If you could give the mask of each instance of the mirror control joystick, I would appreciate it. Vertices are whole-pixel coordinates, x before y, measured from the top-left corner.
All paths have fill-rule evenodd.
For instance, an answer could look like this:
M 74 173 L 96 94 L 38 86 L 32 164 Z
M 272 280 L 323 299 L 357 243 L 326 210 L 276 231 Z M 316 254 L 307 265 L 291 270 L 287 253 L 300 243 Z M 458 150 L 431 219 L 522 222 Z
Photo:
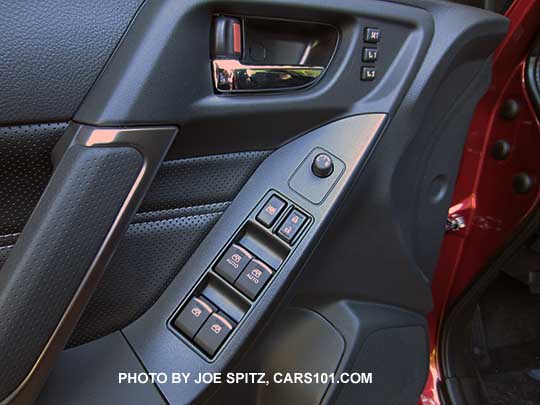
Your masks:
M 315 156 L 313 161 L 312 168 L 313 173 L 318 177 L 325 178 L 331 175 L 333 171 L 334 167 L 333 161 L 330 155 L 324 153 L 320 153 Z

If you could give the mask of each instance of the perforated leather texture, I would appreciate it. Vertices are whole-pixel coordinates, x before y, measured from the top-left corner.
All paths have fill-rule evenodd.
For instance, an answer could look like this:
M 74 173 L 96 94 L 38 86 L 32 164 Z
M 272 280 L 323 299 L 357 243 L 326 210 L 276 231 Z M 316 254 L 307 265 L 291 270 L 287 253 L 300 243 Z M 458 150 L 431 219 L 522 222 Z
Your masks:
M 23 1 L 11 0 L 0 1 L 0 25 L 2 29 L 0 52 L 0 86 L 2 93 L 0 100 L 0 123 L 5 125 L 14 122 L 28 123 L 70 119 L 73 115 L 101 71 L 143 0 L 27 0 Z
M 91 301 L 88 305 L 68 345 L 77 345 L 108 334 L 127 325 L 141 315 L 156 301 L 256 168 L 270 151 L 236 153 L 176 160 L 164 162 L 138 213 L 129 228 Z M 0 128 L 0 170 L 3 174 L 0 178 L 0 267 L 5 260 L 45 187 L 52 171 L 49 154 L 67 124 L 55 124 Z
M 164 162 L 141 208 L 143 212 L 198 205 L 231 201 L 248 178 L 268 152 L 244 152 L 183 159 Z
M 69 149 L 59 165 L 30 219 L 0 273 L 0 358 L 4 360 L 0 364 L 0 400 L 10 394 L 23 380 L 42 351 L 81 283 L 121 208 L 142 167 L 143 161 L 141 154 L 135 149 L 126 147 L 108 148 L 90 148 L 76 146 Z M 39 317 L 40 309 L 46 309 Z
M 52 165 L 48 156 L 67 126 L 67 123 L 45 124 L 13 126 L 0 128 L 0 231 L 2 235 L 16 234 L 21 231 L 46 186 L 52 172 Z M 0 235 L 0 245 L 12 244 L 13 240 L 4 240 Z
M 220 216 L 225 205 L 214 207 L 214 212 L 208 207 L 201 207 L 199 215 L 194 213 L 186 216 L 147 222 L 142 222 L 131 225 L 72 336 L 68 346 L 75 346 L 108 334 L 125 326 L 136 319 L 150 307 L 159 297 L 206 234 Z

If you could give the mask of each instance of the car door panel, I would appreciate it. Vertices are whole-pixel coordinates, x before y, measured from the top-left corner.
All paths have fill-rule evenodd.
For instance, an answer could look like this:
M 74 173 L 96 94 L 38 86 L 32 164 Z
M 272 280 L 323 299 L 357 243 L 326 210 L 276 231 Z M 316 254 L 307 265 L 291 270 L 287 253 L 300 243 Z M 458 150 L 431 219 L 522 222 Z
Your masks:
M 79 321 L 42 394 L 41 403 L 78 400 L 76 391 L 63 389 L 66 374 L 82 357 L 120 349 L 133 354 L 147 372 L 268 372 L 324 369 L 330 372 L 373 372 L 374 384 L 325 384 L 309 387 L 274 385 L 267 389 L 256 385 L 174 384 L 170 381 L 155 384 L 161 396 L 148 401 L 226 403 L 233 396 L 246 403 L 271 403 L 277 398 L 293 398 L 298 403 L 415 403 L 426 379 L 429 353 L 425 315 L 432 309 L 430 282 L 437 258 L 465 137 L 474 108 L 490 83 L 490 56 L 508 28 L 504 17 L 473 8 L 432 0 L 374 1 L 264 0 L 235 2 L 151 0 L 145 2 L 111 3 L 101 11 L 91 2 L 80 12 L 87 15 L 80 34 L 93 44 L 80 44 L 71 20 L 53 34 L 63 36 L 68 51 L 60 53 L 67 59 L 84 51 L 86 56 L 71 63 L 63 58 L 51 65 L 51 74 L 65 77 L 65 88 L 56 88 L 46 108 L 43 93 L 51 91 L 49 78 L 35 70 L 35 57 L 43 64 L 49 55 L 14 52 L 13 57 L 27 63 L 25 73 L 46 83 L 28 82 L 10 92 L 10 100 L 19 100 L 17 108 L 6 110 L 4 124 L 27 123 L 0 129 L 0 155 L 7 175 L 1 179 L 0 265 L 6 260 L 54 171 L 49 156 L 68 124 L 31 124 L 73 119 L 70 124 L 93 128 L 178 127 L 179 132 L 136 214 L 132 218 Z M 338 34 L 337 45 L 320 79 L 312 86 L 297 90 L 248 94 L 215 94 L 212 70 L 212 27 L 218 14 L 243 19 L 283 20 L 330 25 Z M 174 319 L 191 298 L 203 294 L 235 321 L 234 329 L 215 353 L 210 354 L 174 326 Z M 252 299 L 216 272 L 216 263 L 232 243 L 240 244 L 273 266 L 273 276 L 258 296 Z M 271 194 L 286 201 L 287 212 L 269 229 L 255 219 Z M 291 243 L 276 235 L 293 206 L 307 221 Z M 311 159 L 321 151 L 334 159 L 334 171 L 326 181 L 311 174 Z M 132 356 L 107 359 L 87 373 L 115 373 L 134 368 Z M 291 347 L 335 347 L 309 363 L 301 353 L 290 354 Z M 101 379 L 100 399 L 107 401 L 107 392 L 129 396 L 116 382 Z M 361 53 L 366 46 L 376 46 L 380 55 L 374 64 L 363 63 Z M 365 28 L 379 28 L 382 39 L 375 45 L 365 41 Z M 361 70 L 368 65 L 377 67 L 375 81 L 361 80 Z M 69 18 L 71 7 L 59 2 L 56 12 Z M 93 28 L 87 26 L 103 12 L 110 15 Z M 70 376 L 70 386 L 84 383 L 76 376 Z M 35 98 L 28 98 L 28 86 L 36 87 Z M 13 67 L 0 65 L 14 79 Z M 95 39 L 92 29 L 108 34 Z M 12 7 L 11 19 L 17 19 L 18 7 Z

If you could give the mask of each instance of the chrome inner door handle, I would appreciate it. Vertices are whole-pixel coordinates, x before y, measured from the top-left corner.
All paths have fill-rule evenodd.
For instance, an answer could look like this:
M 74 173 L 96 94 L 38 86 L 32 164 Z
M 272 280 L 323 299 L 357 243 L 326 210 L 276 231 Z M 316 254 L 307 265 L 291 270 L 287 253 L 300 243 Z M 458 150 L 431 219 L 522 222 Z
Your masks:
M 294 65 L 246 65 L 238 60 L 232 59 L 217 59 L 213 61 L 213 72 L 215 89 L 220 93 L 258 92 L 286 90 L 296 89 L 308 86 L 316 82 L 321 76 L 324 71 L 324 67 L 316 66 Z

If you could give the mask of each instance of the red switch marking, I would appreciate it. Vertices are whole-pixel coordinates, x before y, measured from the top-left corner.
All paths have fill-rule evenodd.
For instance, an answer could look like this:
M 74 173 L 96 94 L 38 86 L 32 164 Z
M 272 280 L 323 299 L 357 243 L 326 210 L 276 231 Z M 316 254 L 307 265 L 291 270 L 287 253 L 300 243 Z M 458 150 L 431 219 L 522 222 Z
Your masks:
M 241 53 L 241 27 L 239 23 L 233 23 L 233 49 L 235 53 Z

